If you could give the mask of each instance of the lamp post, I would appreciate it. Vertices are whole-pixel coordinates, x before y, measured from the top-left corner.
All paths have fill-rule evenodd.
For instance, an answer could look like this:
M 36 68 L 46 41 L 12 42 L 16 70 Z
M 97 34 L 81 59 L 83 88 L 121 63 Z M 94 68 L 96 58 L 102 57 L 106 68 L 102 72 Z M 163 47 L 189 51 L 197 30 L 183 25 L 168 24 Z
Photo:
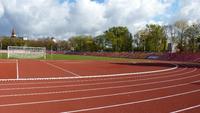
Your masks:
M 0 55 L 1 53 L 1 59 L 2 57 L 2 53 L 3 55 L 2 50 L 2 40 L 1 42 L 1 51 Z
M 53 43 L 55 43 L 57 42 L 55 38 L 52 37 L 51 40 L 53 42 L 51 45 L 51 59 L 52 59 L 53 47 Z

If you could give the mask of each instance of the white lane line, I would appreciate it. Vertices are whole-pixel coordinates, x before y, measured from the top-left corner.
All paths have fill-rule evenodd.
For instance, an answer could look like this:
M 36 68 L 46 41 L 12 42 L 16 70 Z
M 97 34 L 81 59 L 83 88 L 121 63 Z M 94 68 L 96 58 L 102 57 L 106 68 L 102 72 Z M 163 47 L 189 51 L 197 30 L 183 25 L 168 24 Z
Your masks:
M 177 113 L 186 111 L 200 107 L 200 103 L 199 105 L 193 106 L 186 108 L 175 111 L 169 113 Z
M 111 87 L 95 88 L 87 89 L 75 90 L 59 91 L 51 92 L 35 93 L 20 94 L 4 95 L 0 95 L 0 98 L 9 97 L 25 96 L 33 96 L 44 95 L 55 94 L 59 94 L 79 92 L 93 91 L 102 90 L 106 89 L 106 90 L 110 89 L 114 89 L 123 88 L 131 87 L 135 86 L 135 85 L 126 85 L 122 86 L 117 86 Z M 134 91 L 126 92 L 111 94 L 106 95 L 106 96 L 110 96 L 121 95 L 126 94 L 139 93 L 144 92 L 157 90 L 170 88 L 175 87 L 183 86 L 192 84 L 193 83 L 199 82 L 200 80 L 196 81 L 195 81 L 187 83 L 175 85 L 168 86 L 156 88 L 149 89 L 143 90 L 138 90 Z M 187 77 L 180 78 L 172 80 L 168 80 L 159 82 L 149 83 L 149 84 L 153 84 L 166 82 L 173 81 L 181 80 L 189 78 L 192 78 L 200 75 L 200 74 L 196 75 Z M 141 86 L 145 84 L 135 84 L 137 85 L 136 86 Z M 76 98 L 72 98 L 70 99 L 76 100 Z M 147 85 L 148 83 L 146 84 L 144 85 Z M 105 96 L 104 94 L 103 97 Z M 95 97 L 97 96 L 92 96 Z M 89 97 L 84 97 L 87 98 Z M 102 96 L 101 94 L 100 96 Z
M 165 77 L 168 78 L 168 77 L 171 77 L 171 76 L 176 75 L 175 73 L 179 72 L 179 73 L 184 71 L 187 70 L 188 68 L 184 68 L 180 70 L 174 71 L 174 72 L 173 71 L 167 72 L 167 73 L 163 73 L 162 75 L 167 75 L 167 76 L 159 76 L 159 77 L 157 77 L 157 75 L 161 75 L 159 73 L 156 73 L 156 74 L 151 74 L 151 75 L 143 75 L 143 76 L 122 76 L 120 78 L 113 77 L 104 79 L 106 78 L 84 79 L 82 80 L 81 79 L 79 80 L 79 79 L 75 79 L 74 81 L 49 81 L 49 82 L 27 82 L 27 83 L 8 83 L 8 84 L 0 84 L 0 86 L 9 86 L 10 85 L 54 84 L 54 83 L 71 83 L 71 82 L 90 82 L 90 81 L 98 81 L 100 82 L 104 80 L 121 80 L 122 79 L 123 80 L 123 79 L 129 79 L 130 78 L 131 79 L 131 78 L 136 78 L 136 80 L 135 81 L 149 80 L 149 79 L 154 79 L 154 78 L 157 79 L 157 78 L 162 78 L 162 77 L 165 78 Z M 151 78 L 145 78 L 145 77 L 152 76 Z M 194 68 L 193 71 L 196 71 L 197 69 Z M 168 74 L 170 74 L 169 76 Z M 152 75 L 154 75 L 153 77 Z M 141 77 L 143 77 L 141 78 Z M 192 72 L 192 71 L 191 72 Z M 185 73 L 185 72 L 184 72 Z M 187 72 L 186 72 L 187 73 Z M 156 75 L 156 76 L 155 75 Z M 175 77 L 176 77 L 176 76 Z M 138 77 L 139 77 L 139 78 Z M 138 79 L 137 79 L 138 78 Z
M 53 60 L 55 61 L 48 61 L 51 63 L 62 63 L 67 64 L 68 63 L 70 64 L 73 63 L 71 64 L 76 63 L 84 63 L 86 62 L 76 61 L 72 61 L 60 60 L 55 60 L 57 61 Z M 47 61 L 45 60 L 39 60 L 42 61 Z
M 87 82 L 92 81 L 98 81 L 102 82 L 99 80 L 105 80 L 106 79 L 101 79 L 103 78 L 99 79 L 93 79 L 85 80 L 69 81 L 59 81 L 43 82 L 38 82 L 34 83 L 36 82 L 32 83 L 33 82 L 29 83 L 16 83 L 12 84 L 14 83 L 8 84 L 0 84 L 0 86 L 16 85 L 22 85 L 26 84 L 24 85 L 35 84 L 47 84 L 62 83 L 77 82 L 85 82 L 89 81 Z M 175 77 L 177 76 L 180 74 L 173 74 L 166 76 L 161 76 L 157 77 L 157 76 L 154 77 L 154 76 L 151 78 L 144 78 L 136 79 L 136 80 L 134 79 L 133 81 L 141 81 L 154 79 L 161 78 Z M 127 77 L 119 78 L 106 78 L 107 81 L 108 80 L 116 80 L 116 79 L 118 80 L 123 79 L 121 80 L 126 79 L 133 78 L 133 76 L 125 76 Z M 172 71 L 171 73 L 175 73 L 184 71 L 188 68 L 184 68 L 184 69 L 173 72 Z M 186 73 L 192 72 L 191 73 L 197 70 L 198 69 L 194 69 L 194 70 L 187 72 Z M 170 74 L 170 72 L 162 74 L 163 75 L 165 75 Z M 150 76 L 150 75 L 144 75 L 141 77 L 145 77 Z M 159 74 L 153 74 L 155 75 L 161 75 Z M 173 75 L 177 75 L 175 76 Z M 185 72 L 184 73 L 185 75 Z
M 177 85 L 173 85 L 175 86 L 169 86 L 161 88 L 157 88 L 144 90 L 142 91 L 142 90 L 130 92 L 119 93 L 113 94 L 101 95 L 95 96 L 83 97 L 75 98 L 71 98 L 55 100 L 40 101 L 32 102 L 15 103 L 9 104 L 1 104 L 0 107 L 18 106 L 23 105 L 29 105 L 38 104 L 49 103 L 62 102 L 71 101 L 80 100 L 91 99 L 107 97 L 116 96 L 131 94 L 137 93 L 139 92 L 144 92 L 157 90 L 170 88 L 175 87 L 177 87 Z M 165 96 L 154 98 L 138 101 L 131 102 L 120 104 L 118 104 L 106 106 L 91 108 L 86 109 L 76 110 L 66 112 L 66 113 L 70 113 L 84 111 L 95 110 L 99 109 L 115 107 L 127 105 L 140 103 L 145 102 L 153 101 L 158 100 L 164 99 L 168 98 L 173 97 L 184 95 L 198 92 L 200 91 L 200 89 L 191 91 L 188 92 L 180 93 L 172 95 Z
M 9 62 L 11 61 L 7 62 L 0 62 L 1 63 L 3 64 L 6 63 L 4 64 L 9 63 L 16 63 L 16 61 L 14 62 Z
M 14 90 L 29 89 L 46 89 L 53 88 L 57 88 L 66 87 L 64 88 L 68 87 L 83 86 L 92 86 L 99 85 L 103 84 L 101 85 L 109 84 L 120 83 L 124 83 L 138 81 L 144 81 L 144 79 L 142 80 L 126 80 L 116 81 L 106 82 L 92 83 L 84 84 L 86 83 L 82 84 L 78 84 L 68 85 L 69 84 L 65 85 L 50 86 L 36 87 L 28 87 L 12 88 L 4 88 L 0 89 L 0 91 L 5 90 Z M 190 76 L 188 77 L 184 77 L 176 79 L 166 80 L 161 81 L 157 82 L 151 82 L 139 84 L 129 85 L 132 86 L 146 85 L 150 84 L 161 83 L 165 82 L 178 80 L 192 77 L 194 76 Z M 181 74 L 183 73 L 178 74 L 170 75 L 172 76 L 157 77 L 158 78 L 166 78 L 175 77 L 180 75 L 184 75 L 194 72 L 195 70 L 191 71 Z M 196 76 L 195 74 L 194 78 Z M 154 79 L 156 78 L 155 76 Z M 123 86 L 118 86 L 121 87 Z
M 139 101 L 129 102 L 120 104 L 116 104 L 112 105 L 104 106 L 97 107 L 84 109 L 76 110 L 64 112 L 62 113 L 71 113 L 82 112 L 95 110 L 104 109 L 116 107 L 118 107 L 130 105 L 142 103 L 147 102 L 159 100 L 170 98 L 174 97 L 181 96 L 194 93 L 200 92 L 200 89 L 191 91 L 188 92 L 180 93 L 172 95 L 165 96 L 161 97 L 153 98 Z
M 65 69 L 53 64 L 49 63 L 45 61 L 42 61 L 45 63 L 51 66 L 53 66 L 53 67 L 63 71 L 71 74 L 79 77 L 81 75 L 79 75 L 75 73 Z
M 198 58 L 194 60 L 192 61 L 199 61 L 200 59 L 200 58 Z
M 113 74 L 100 75 L 88 76 L 81 76 L 74 73 L 75 77 L 59 77 L 43 78 L 21 78 L 17 80 L 17 81 L 21 80 L 19 81 L 38 80 L 60 80 L 73 79 L 92 78 L 97 78 L 112 77 L 125 76 L 132 75 L 136 75 L 149 74 L 162 72 L 174 70 L 178 68 L 178 65 L 175 65 L 175 67 L 166 69 L 152 71 L 140 72 L 129 73 Z M 71 72 L 69 71 L 68 71 L 55 65 L 45 62 L 46 63 L 55 67 L 59 68 L 64 71 L 69 73 Z M 16 79 L 0 79 L 0 81 L 16 81 Z M 73 72 L 70 73 L 72 74 L 73 74 Z
M 19 69 L 18 60 L 16 60 L 16 79 L 19 80 Z
M 83 62 L 62 62 L 65 64 L 74 64 L 81 63 Z

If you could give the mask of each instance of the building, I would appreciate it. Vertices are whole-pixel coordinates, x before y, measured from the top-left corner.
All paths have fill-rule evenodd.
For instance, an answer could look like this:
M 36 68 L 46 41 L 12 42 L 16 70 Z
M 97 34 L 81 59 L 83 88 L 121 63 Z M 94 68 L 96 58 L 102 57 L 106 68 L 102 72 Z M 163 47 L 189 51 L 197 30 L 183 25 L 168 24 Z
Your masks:
M 16 32 L 14 28 L 12 29 L 11 38 L 16 38 Z

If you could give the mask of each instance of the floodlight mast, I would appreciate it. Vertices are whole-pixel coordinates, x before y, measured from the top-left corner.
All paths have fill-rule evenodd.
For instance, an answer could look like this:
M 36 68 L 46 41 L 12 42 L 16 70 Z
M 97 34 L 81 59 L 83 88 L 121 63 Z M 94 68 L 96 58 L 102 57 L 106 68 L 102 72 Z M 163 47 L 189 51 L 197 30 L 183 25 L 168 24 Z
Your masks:
M 53 48 L 53 44 L 51 44 L 51 60 L 52 58 Z M 57 43 L 56 39 L 52 37 L 51 40 L 53 43 Z

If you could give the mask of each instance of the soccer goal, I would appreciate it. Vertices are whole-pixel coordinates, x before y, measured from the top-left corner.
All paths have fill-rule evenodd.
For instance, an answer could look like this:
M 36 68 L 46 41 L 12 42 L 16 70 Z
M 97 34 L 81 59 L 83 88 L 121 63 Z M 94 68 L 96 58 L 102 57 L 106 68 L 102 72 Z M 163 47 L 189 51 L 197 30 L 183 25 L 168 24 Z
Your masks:
M 8 58 L 24 58 L 33 59 L 42 58 L 46 59 L 46 48 L 44 47 L 34 47 L 18 46 L 8 46 L 7 50 L 8 56 Z

